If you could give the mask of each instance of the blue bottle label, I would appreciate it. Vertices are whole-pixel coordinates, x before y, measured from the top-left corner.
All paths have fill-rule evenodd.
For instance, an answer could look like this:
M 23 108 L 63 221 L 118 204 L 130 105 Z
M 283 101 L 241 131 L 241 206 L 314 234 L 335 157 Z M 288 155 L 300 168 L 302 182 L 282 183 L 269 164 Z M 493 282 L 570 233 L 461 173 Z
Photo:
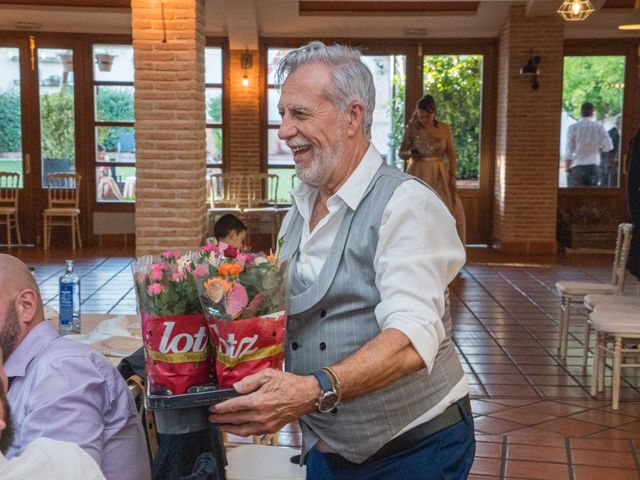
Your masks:
M 60 287 L 60 308 L 59 317 L 60 327 L 71 329 L 73 325 L 74 299 L 74 284 L 62 284 Z

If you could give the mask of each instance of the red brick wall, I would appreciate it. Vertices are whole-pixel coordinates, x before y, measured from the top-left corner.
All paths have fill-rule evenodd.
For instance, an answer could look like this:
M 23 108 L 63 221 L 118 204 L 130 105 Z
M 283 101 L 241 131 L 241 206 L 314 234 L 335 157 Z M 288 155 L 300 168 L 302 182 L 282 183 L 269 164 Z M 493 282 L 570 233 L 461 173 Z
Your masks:
M 247 71 L 249 86 L 243 87 L 241 83 L 244 73 L 240 63 L 240 57 L 244 50 L 230 50 L 230 73 L 228 85 L 230 97 L 229 128 L 229 163 L 227 171 L 231 173 L 255 173 L 260 171 L 260 104 L 259 100 L 262 92 L 259 82 L 259 60 L 257 51 L 249 51 L 253 56 L 253 67 Z
M 503 250 L 518 253 L 553 253 L 556 248 L 556 226 L 559 142 L 562 90 L 563 24 L 561 19 L 553 17 L 525 17 L 524 7 L 512 7 L 509 17 L 502 29 L 500 37 L 499 55 L 496 156 L 494 200 L 494 241 Z M 541 57 L 539 82 L 540 88 L 532 91 L 529 80 L 519 74 L 520 68 L 527 62 L 532 46 L 535 54 Z
M 160 2 L 156 0 L 132 0 L 132 29 L 135 70 L 135 132 L 137 167 L 136 197 L 136 254 L 157 253 L 167 248 L 195 248 L 201 243 L 206 228 L 204 60 L 204 0 L 175 0 Z

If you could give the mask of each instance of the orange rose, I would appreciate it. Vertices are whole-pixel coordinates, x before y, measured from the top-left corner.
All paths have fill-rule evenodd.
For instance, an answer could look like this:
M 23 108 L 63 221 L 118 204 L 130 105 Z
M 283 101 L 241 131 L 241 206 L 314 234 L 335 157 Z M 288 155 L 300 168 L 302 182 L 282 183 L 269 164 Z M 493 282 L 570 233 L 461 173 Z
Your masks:
M 238 276 L 244 269 L 242 265 L 235 263 L 223 263 L 218 266 L 218 273 L 223 276 Z
M 211 278 L 205 282 L 204 286 L 210 299 L 215 302 L 220 302 L 224 294 L 230 290 L 232 286 L 229 282 L 221 278 Z

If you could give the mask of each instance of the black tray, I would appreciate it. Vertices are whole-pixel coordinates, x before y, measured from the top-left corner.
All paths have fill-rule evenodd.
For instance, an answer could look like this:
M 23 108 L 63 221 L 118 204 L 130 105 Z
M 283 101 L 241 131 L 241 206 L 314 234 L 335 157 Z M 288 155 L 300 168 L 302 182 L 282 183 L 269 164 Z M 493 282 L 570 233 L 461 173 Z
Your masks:
M 161 410 L 171 410 L 189 408 L 204 406 L 220 403 L 228 399 L 239 396 L 239 393 L 232 388 L 219 389 L 216 385 L 196 387 L 197 391 L 178 395 L 158 395 L 150 393 L 149 388 L 149 384 L 147 384 L 147 393 L 145 396 L 145 408 L 156 411 Z

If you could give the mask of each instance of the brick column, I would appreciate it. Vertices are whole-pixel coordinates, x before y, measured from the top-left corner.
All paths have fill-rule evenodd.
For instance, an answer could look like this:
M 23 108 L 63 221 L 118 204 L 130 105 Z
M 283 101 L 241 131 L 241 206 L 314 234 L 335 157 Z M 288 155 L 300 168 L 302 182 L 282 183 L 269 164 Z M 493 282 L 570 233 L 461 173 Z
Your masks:
M 168 248 L 195 248 L 201 243 L 206 228 L 205 147 L 204 52 L 205 43 L 204 28 L 204 0 L 132 0 L 132 29 L 135 70 L 135 105 L 136 173 L 136 254 L 157 253 Z
M 253 67 L 247 71 L 249 86 L 243 87 L 241 83 L 244 73 L 239 59 L 244 50 L 230 50 L 230 71 L 228 88 L 230 97 L 229 128 L 230 132 L 229 139 L 229 157 L 230 161 L 228 172 L 236 174 L 260 173 L 260 106 L 261 90 L 259 79 L 260 61 L 257 51 L 249 51 L 253 56 Z
M 539 254 L 556 252 L 556 228 L 560 127 L 562 92 L 563 38 L 564 25 L 561 19 L 554 17 L 525 17 L 524 7 L 512 7 L 500 35 L 499 48 L 498 96 L 494 204 L 494 245 L 506 252 Z M 520 68 L 528 61 L 531 47 L 535 49 L 533 54 L 541 57 L 539 82 L 540 88 L 532 91 L 529 80 L 519 74 Z

